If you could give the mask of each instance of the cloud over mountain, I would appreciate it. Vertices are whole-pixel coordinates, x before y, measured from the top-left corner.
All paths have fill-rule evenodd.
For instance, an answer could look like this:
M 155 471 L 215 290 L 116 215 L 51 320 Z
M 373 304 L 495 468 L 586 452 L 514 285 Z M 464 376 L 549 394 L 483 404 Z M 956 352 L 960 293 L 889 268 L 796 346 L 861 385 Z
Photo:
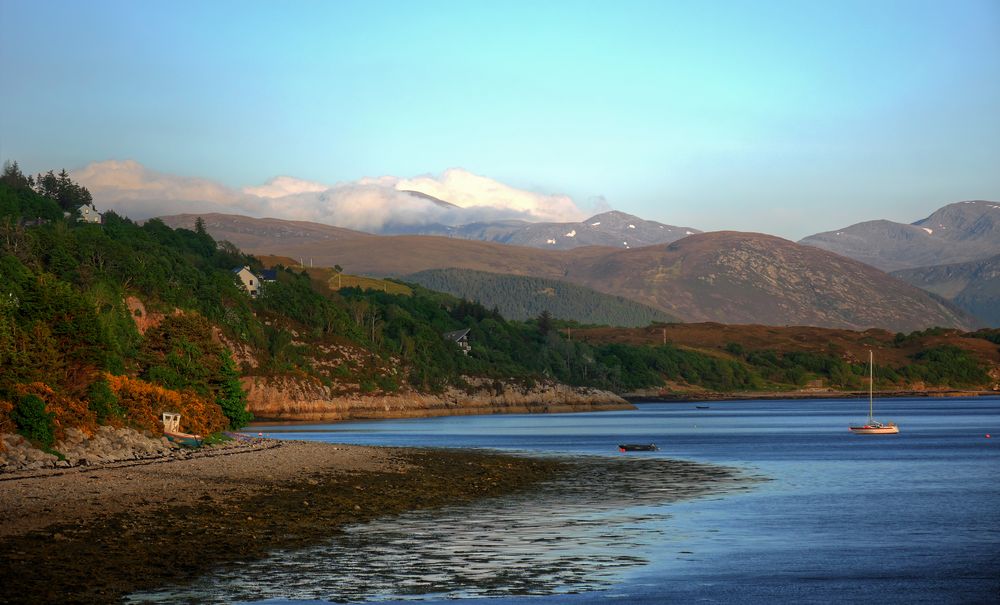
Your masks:
M 520 219 L 530 221 L 579 220 L 584 214 L 568 196 L 542 194 L 515 188 L 458 168 L 449 169 L 440 176 L 423 176 L 406 179 L 390 176 L 375 177 L 330 185 L 284 176 L 277 177 L 262 185 L 235 189 L 206 179 L 176 176 L 151 170 L 132 160 L 95 162 L 71 175 L 90 190 L 99 209 L 111 209 L 135 219 L 178 213 L 223 212 L 246 214 L 252 216 L 314 221 L 358 230 L 375 231 L 404 225 L 455 224 L 504 219 Z
M 473 174 L 462 169 L 452 168 L 444 172 L 440 178 L 426 176 L 400 180 L 396 185 L 396 189 L 417 191 L 451 203 L 463 208 L 478 207 L 490 207 L 524 213 L 543 221 L 571 221 L 580 220 L 585 217 L 572 199 L 564 195 L 546 195 L 518 189 L 479 175 Z

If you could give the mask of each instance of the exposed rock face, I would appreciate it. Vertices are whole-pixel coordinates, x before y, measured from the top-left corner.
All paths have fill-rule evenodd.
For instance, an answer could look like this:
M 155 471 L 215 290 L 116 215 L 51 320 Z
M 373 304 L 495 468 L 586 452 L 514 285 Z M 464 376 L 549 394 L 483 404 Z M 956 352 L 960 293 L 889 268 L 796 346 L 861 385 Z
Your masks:
M 128 296 L 125 300 L 127 307 L 140 334 L 144 334 L 149 329 L 155 327 L 161 323 L 164 318 L 163 313 L 154 313 L 148 312 L 143 302 L 138 298 L 134 296 Z
M 245 377 L 243 383 L 248 392 L 249 409 L 259 418 L 310 421 L 330 421 L 356 419 L 402 418 L 474 414 L 563 412 L 632 409 L 632 405 L 612 393 L 595 389 L 571 387 L 555 383 L 538 384 L 530 388 L 504 384 L 500 390 L 494 390 L 490 381 L 468 379 L 475 390 L 472 394 L 452 388 L 439 395 L 408 393 L 385 395 L 336 395 L 318 381 L 283 377 Z

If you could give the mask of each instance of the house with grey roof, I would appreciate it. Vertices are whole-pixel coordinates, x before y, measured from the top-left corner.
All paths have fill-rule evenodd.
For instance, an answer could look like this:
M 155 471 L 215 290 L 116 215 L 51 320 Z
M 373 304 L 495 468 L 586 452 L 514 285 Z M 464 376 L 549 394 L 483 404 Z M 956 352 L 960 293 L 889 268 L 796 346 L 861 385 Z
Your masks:
M 443 334 L 443 338 L 448 341 L 455 342 L 465 355 L 468 355 L 471 350 L 471 346 L 469 342 L 468 336 L 470 329 L 466 329 L 454 331 Z

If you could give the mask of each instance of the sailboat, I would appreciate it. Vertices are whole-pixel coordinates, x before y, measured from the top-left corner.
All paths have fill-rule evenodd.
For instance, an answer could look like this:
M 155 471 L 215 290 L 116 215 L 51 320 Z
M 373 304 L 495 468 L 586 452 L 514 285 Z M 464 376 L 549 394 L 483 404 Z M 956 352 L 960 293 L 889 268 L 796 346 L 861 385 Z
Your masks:
M 849 430 L 856 434 L 897 434 L 899 430 L 898 426 L 893 423 L 883 423 L 873 418 L 873 386 L 874 382 L 873 375 L 873 353 L 869 349 L 869 414 L 866 424 L 858 426 L 854 425 L 849 426 Z

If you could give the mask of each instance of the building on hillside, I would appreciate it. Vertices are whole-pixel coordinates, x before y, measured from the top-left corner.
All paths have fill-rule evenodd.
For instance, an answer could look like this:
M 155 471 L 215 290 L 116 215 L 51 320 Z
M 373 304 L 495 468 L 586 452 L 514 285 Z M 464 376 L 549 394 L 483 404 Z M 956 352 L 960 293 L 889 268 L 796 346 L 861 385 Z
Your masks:
M 98 212 L 93 204 L 85 204 L 79 208 L 80 216 L 80 221 L 87 223 L 98 224 L 102 224 L 102 213 Z
M 259 295 L 262 281 L 261 278 L 251 271 L 248 265 L 241 267 L 235 268 L 231 271 L 241 283 L 245 290 L 249 293 L 251 297 L 255 298 Z
M 443 334 L 443 339 L 450 341 L 455 342 L 465 355 L 468 355 L 471 350 L 471 346 L 469 342 L 468 335 L 471 329 L 464 329 L 462 330 L 454 331 Z

